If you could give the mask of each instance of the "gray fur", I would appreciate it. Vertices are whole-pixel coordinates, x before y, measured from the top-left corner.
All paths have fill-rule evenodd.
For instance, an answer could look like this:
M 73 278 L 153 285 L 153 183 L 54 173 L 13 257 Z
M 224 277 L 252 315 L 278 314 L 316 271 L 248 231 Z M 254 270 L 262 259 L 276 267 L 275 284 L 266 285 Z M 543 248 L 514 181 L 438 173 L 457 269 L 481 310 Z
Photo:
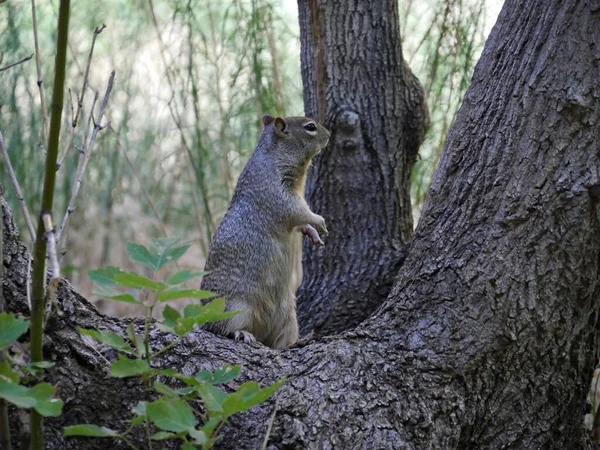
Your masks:
M 310 210 L 304 198 L 304 188 L 307 170 L 311 160 L 327 144 L 330 133 L 323 127 L 310 119 L 302 117 L 276 118 L 267 115 L 262 119 L 265 126 L 256 148 L 239 178 L 231 203 L 211 243 L 201 288 L 225 296 L 228 310 L 245 310 L 241 314 L 225 321 L 207 325 L 206 329 L 249 342 L 255 339 L 272 348 L 286 348 L 298 340 L 295 294 L 302 280 L 302 234 L 307 234 L 313 243 L 320 241 L 317 231 L 327 233 L 324 219 Z M 303 127 L 310 122 L 318 128 L 312 133 Z

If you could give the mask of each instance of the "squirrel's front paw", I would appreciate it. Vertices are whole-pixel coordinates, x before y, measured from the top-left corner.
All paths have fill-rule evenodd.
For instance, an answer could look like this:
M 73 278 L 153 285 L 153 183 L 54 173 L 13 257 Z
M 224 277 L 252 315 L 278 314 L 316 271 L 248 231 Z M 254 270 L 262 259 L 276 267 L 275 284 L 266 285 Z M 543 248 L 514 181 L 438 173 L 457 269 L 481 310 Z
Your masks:
M 316 229 L 319 233 L 321 233 L 326 236 L 329 234 L 327 229 L 325 220 L 322 216 L 318 215 L 315 215 L 315 223 L 313 224 Z
M 310 225 L 305 225 L 301 227 L 300 227 L 299 231 L 305 236 L 307 236 L 312 244 L 318 247 L 321 247 L 325 245 L 323 241 L 321 239 L 317 231 Z
M 256 338 L 250 332 L 243 330 L 239 330 L 241 331 L 235 331 L 233 334 L 233 338 L 236 340 L 242 340 L 244 343 L 249 344 L 256 342 Z

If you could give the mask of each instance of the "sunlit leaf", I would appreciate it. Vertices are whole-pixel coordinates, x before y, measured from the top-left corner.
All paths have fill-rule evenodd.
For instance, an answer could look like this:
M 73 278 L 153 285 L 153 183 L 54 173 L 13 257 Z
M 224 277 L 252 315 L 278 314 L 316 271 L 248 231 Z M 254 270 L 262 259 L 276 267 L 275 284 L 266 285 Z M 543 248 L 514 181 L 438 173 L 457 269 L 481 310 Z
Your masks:
M 194 440 L 196 444 L 202 445 L 208 442 L 208 438 L 204 431 L 195 429 L 190 429 L 188 432 L 190 437 Z
M 200 395 L 207 410 L 208 410 L 212 413 L 220 413 L 224 411 L 222 406 L 229 396 L 230 395 L 209 383 L 202 382 L 195 386 L 194 387 L 195 391 Z
M 115 285 L 114 277 L 123 271 L 120 268 L 112 266 L 108 266 L 103 268 L 88 271 L 88 274 L 91 280 L 96 283 L 102 285 Z
M 195 378 L 199 381 L 207 382 L 213 384 L 221 384 L 226 383 L 236 378 L 240 374 L 241 368 L 240 364 L 235 366 L 224 366 L 212 372 L 208 370 L 204 369 L 200 371 L 196 374 Z
M 132 349 L 117 333 L 94 330 L 78 327 L 78 329 L 81 334 L 89 336 L 99 342 L 109 346 L 118 350 L 129 351 Z
M 131 259 L 148 267 L 152 269 L 157 270 L 157 260 L 156 256 L 151 254 L 149 250 L 144 246 L 139 244 L 133 243 L 127 243 L 127 251 Z
M 90 424 L 81 424 L 79 425 L 68 426 L 64 428 L 64 436 L 74 436 L 97 437 L 114 437 L 120 434 L 116 431 L 108 428 Z
M 117 378 L 123 378 L 143 375 L 147 373 L 151 370 L 149 365 L 146 360 L 138 359 L 133 360 L 119 355 L 119 359 L 111 364 L 111 370 L 110 375 Z
M 47 417 L 57 417 L 62 413 L 63 401 L 60 399 L 51 397 L 56 392 L 56 388 L 48 383 L 39 383 L 31 388 L 30 389 L 30 395 L 36 399 L 36 404 L 32 406 L 40 415 Z
M 188 269 L 180 271 L 171 276 L 167 281 L 167 285 L 175 285 L 183 283 L 195 278 L 201 277 L 205 273 L 201 272 L 192 272 Z
M 210 298 L 215 296 L 215 294 L 211 292 L 202 290 L 190 289 L 183 289 L 181 290 L 169 290 L 161 292 L 158 296 L 159 301 L 163 302 L 178 299 L 184 298 L 205 299 Z
M 271 397 L 277 390 L 281 384 L 285 381 L 285 376 L 272 385 L 262 389 L 260 387 L 257 383 L 253 381 L 245 383 L 239 387 L 237 391 L 224 400 L 222 404 L 223 412 L 226 417 L 229 417 L 234 414 L 246 411 L 251 408 L 262 403 Z
M 144 276 L 137 274 L 129 272 L 120 272 L 114 276 L 114 282 L 122 286 L 129 287 L 136 289 L 141 289 L 146 288 L 155 291 L 160 291 L 167 287 L 165 284 L 160 282 L 154 281 Z
M 153 440 L 160 440 L 171 439 L 178 436 L 174 433 L 163 431 L 156 433 L 150 437 Z

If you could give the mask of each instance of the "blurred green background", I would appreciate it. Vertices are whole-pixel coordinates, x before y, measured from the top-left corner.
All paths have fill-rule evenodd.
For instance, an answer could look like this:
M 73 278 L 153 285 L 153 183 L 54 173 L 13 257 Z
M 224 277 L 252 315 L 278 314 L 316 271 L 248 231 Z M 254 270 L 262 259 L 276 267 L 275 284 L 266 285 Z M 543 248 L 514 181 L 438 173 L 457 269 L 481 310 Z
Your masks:
M 77 204 L 61 249 L 63 270 L 84 296 L 94 299 L 86 270 L 109 264 L 128 268 L 124 242 L 146 242 L 149 237 L 164 235 L 179 236 L 195 244 L 180 265 L 201 270 L 211 236 L 225 212 L 237 177 L 257 142 L 261 114 L 303 115 L 297 4 L 295 0 L 78 0 L 72 4 L 64 118 L 60 154 L 73 141 L 58 174 L 54 216 L 59 223 L 68 205 L 84 143 L 91 132 L 90 112 L 96 91 L 100 97 L 94 110 L 96 115 L 112 69 L 117 75 L 105 114 L 112 124 L 100 132 L 92 149 Z M 491 0 L 400 0 L 399 5 L 404 57 L 425 87 L 432 123 L 412 174 L 413 213 L 416 224 L 450 127 L 471 78 L 472 71 L 503 2 Z M 39 207 L 44 159 L 43 118 L 34 59 L 0 73 L 0 127 L 15 171 L 31 213 L 35 216 Z M 0 4 L 0 68 L 35 52 L 30 0 L 8 0 Z M 51 99 L 58 2 L 40 0 L 36 2 L 42 78 L 48 107 Z M 81 91 L 94 29 L 104 23 L 107 27 L 97 38 L 78 124 L 74 130 L 71 123 Z M 31 243 L 5 165 L 1 160 L 0 177 L 27 244 Z M 98 304 L 108 313 L 128 313 L 111 305 Z

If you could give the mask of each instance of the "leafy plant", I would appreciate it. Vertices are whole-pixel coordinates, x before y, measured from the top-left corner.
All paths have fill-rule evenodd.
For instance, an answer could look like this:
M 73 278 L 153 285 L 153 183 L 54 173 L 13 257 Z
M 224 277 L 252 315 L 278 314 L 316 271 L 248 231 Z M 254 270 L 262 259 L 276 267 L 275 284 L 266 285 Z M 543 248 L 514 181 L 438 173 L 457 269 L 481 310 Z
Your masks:
M 23 381 L 27 383 L 31 381 L 32 376 L 36 376 L 42 373 L 44 369 L 52 367 L 52 363 L 44 361 L 26 363 L 18 355 L 7 353 L 4 361 L 0 362 L 0 397 L 20 408 L 33 409 L 42 416 L 49 417 L 60 416 L 64 401 L 54 397 L 56 390 L 52 385 L 42 382 L 29 387 L 21 383 Z M 0 351 L 7 349 L 17 342 L 18 338 L 28 330 L 30 325 L 29 321 L 10 313 L 2 312 L 0 316 Z
M 145 383 L 156 395 L 153 401 L 140 401 L 132 410 L 132 418 L 121 432 L 91 424 L 83 424 L 66 427 L 64 431 L 65 436 L 81 436 L 101 438 L 119 438 L 125 441 L 131 448 L 135 448 L 128 436 L 137 427 L 145 426 L 148 431 L 152 424 L 158 432 L 152 434 L 148 433 L 148 448 L 152 449 L 152 442 L 173 439 L 183 440 L 182 449 L 210 449 L 218 438 L 218 433 L 229 417 L 240 412 L 244 412 L 270 398 L 284 381 L 282 378 L 269 387 L 261 388 L 258 383 L 251 381 L 243 384 L 234 392 L 227 392 L 219 386 L 234 380 L 241 373 L 241 366 L 225 366 L 213 371 L 203 369 L 194 376 L 186 375 L 173 369 L 161 369 L 152 367 L 152 360 L 170 350 L 198 326 L 232 317 L 241 311 L 225 311 L 225 299 L 219 297 L 206 304 L 187 304 L 181 313 L 167 304 L 162 313 L 163 320 L 156 325 L 159 329 L 178 336 L 173 342 L 159 350 L 152 349 L 149 337 L 152 314 L 155 308 L 162 303 L 184 298 L 204 300 L 216 297 L 212 292 L 182 287 L 182 284 L 203 274 L 184 269 L 172 275 L 164 282 L 155 280 L 156 274 L 167 264 L 176 262 L 189 248 L 190 244 L 178 245 L 178 238 L 161 238 L 152 241 L 149 247 L 132 243 L 126 246 L 131 259 L 151 269 L 154 275 L 150 278 L 112 266 L 90 271 L 89 276 L 99 287 L 99 292 L 108 299 L 140 305 L 146 308 L 147 312 L 143 336 L 138 335 L 131 324 L 127 330 L 127 340 L 113 332 L 80 328 L 81 333 L 115 349 L 119 353 L 116 361 L 111 364 L 110 376 L 116 378 L 142 377 Z M 158 378 L 177 380 L 184 387 L 172 388 Z M 199 410 L 192 405 L 200 401 L 204 407 L 204 412 Z

